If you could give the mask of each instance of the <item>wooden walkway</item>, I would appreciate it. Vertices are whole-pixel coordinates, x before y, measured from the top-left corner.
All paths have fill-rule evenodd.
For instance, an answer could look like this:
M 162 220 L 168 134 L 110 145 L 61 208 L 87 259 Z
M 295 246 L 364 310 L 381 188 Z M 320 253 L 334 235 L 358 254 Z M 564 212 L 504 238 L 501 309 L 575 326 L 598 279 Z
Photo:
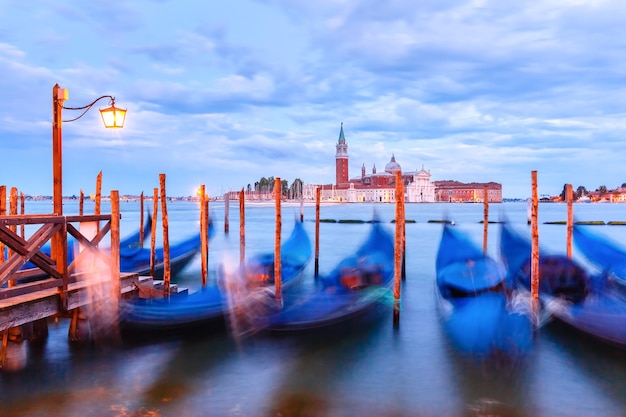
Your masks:
M 0 216 L 0 332 L 23 324 L 58 315 L 67 315 L 71 312 L 90 303 L 105 299 L 116 306 L 124 294 L 136 291 L 138 284 L 152 284 L 152 277 L 140 277 L 136 274 L 119 273 L 119 212 L 111 215 L 61 216 L 51 214 L 37 215 L 20 215 Z M 97 271 L 98 279 L 87 279 L 76 265 L 85 258 L 91 261 L 95 259 L 101 265 L 105 265 L 106 269 Z M 73 262 L 68 265 L 68 236 L 73 237 L 82 247 Z M 27 238 L 17 232 L 21 225 L 30 225 L 39 228 Z M 88 231 L 94 231 L 92 236 L 85 236 L 80 230 L 82 225 L 97 223 L 98 227 L 84 227 Z M 98 249 L 105 236 L 110 233 L 110 242 L 104 245 L 110 248 L 109 252 Z M 42 252 L 41 248 L 48 243 L 52 246 L 51 255 Z M 34 264 L 35 268 L 23 269 L 27 262 Z M 95 288 L 108 288 L 103 293 Z

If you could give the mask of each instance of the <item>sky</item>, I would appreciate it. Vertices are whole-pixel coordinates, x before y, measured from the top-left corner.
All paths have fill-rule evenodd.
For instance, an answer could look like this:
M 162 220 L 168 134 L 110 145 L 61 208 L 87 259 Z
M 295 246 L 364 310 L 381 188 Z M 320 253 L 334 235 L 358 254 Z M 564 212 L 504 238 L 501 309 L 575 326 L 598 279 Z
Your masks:
M 102 171 L 102 194 L 117 190 L 122 195 L 152 194 L 159 185 L 159 174 L 165 174 L 168 196 L 192 196 L 203 183 L 211 196 L 240 190 L 266 176 L 326 185 L 335 181 L 335 148 L 342 122 L 350 156 L 350 177 L 360 176 L 362 164 L 369 173 L 375 164 L 380 172 L 393 154 L 404 171 L 430 170 L 432 181 L 500 182 L 506 199 L 531 197 L 531 171 L 537 171 L 538 194 L 558 195 L 567 183 L 593 190 L 603 185 L 612 190 L 626 181 L 626 9 L 621 0 L 386 0 L 230 0 L 226 1 L 138 0 L 130 2 L 59 0 L 0 0 L 0 156 L 0 183 L 30 195 L 52 195 L 52 87 L 57 83 L 69 93 L 65 107 L 83 107 L 104 94 L 116 97 L 116 105 L 128 110 L 124 129 L 104 129 L 97 109 L 108 107 L 108 99 L 99 100 L 83 118 L 63 124 L 63 196 L 95 193 L 97 174 Z M 78 116 L 75 111 L 63 110 L 64 121 Z

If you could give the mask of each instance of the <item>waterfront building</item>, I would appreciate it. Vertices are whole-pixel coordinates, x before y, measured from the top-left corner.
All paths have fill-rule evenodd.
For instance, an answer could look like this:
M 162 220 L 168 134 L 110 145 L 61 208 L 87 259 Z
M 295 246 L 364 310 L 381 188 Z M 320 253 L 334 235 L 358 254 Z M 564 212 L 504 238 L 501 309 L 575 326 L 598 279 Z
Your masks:
M 326 201 L 349 202 L 395 202 L 395 174 L 400 171 L 405 190 L 405 199 L 406 203 L 447 202 L 472 202 L 483 201 L 485 187 L 487 187 L 489 202 L 502 202 L 502 188 L 500 184 L 494 182 L 486 183 L 471 183 L 467 184 L 456 181 L 431 181 L 431 172 L 423 167 L 419 170 L 403 172 L 393 153 L 383 172 L 378 172 L 374 164 L 370 174 L 366 172 L 365 163 L 361 167 L 361 176 L 349 178 L 349 161 L 348 148 L 342 123 L 336 147 L 335 163 L 336 167 L 336 179 L 334 184 L 305 184 L 303 188 L 304 200 L 314 200 L 316 187 L 321 187 L 321 200 Z

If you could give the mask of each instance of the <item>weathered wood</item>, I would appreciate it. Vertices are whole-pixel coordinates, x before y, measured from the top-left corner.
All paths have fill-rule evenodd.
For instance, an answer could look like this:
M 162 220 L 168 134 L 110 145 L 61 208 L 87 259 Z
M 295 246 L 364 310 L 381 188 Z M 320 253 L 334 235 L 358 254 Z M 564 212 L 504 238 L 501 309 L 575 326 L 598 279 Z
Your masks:
M 243 265 L 245 261 L 245 198 L 244 189 L 240 190 L 239 203 L 239 208 L 240 214 L 239 212 L 240 222 L 240 265 Z
M 230 210 L 229 209 L 230 197 L 230 193 L 225 193 L 224 196 L 224 232 L 227 233 L 229 232 L 229 214 Z
M 282 227 L 281 204 L 281 189 L 282 187 L 280 178 L 278 176 L 275 180 L 274 190 L 275 202 L 275 237 L 274 260 L 274 271 L 275 293 L 276 300 L 278 305 L 282 307 L 282 299 L 281 254 L 281 235 Z
M 484 208 L 483 231 L 483 253 L 487 255 L 488 243 L 488 237 L 489 211 L 488 188 L 489 187 L 485 186 L 483 192 Z
M 110 245 L 111 250 L 110 257 L 110 267 L 111 293 L 110 308 L 117 314 L 120 302 L 120 283 L 118 278 L 120 275 L 120 221 L 119 190 L 111 190 L 111 222 Z
M 41 247 L 62 228 L 62 224 L 45 224 L 34 233 L 28 241 L 26 241 L 13 232 L 3 227 L 0 227 L 0 239 L 9 245 L 16 252 L 0 266 L 0 286 L 5 282 L 29 260 L 46 273 L 58 278 L 62 278 L 62 272 L 52 267 L 55 261 L 40 251 Z
M 150 264 L 150 275 L 154 277 L 155 271 L 156 261 L 155 257 L 156 251 L 156 231 L 158 220 L 158 203 L 159 199 L 158 194 L 159 191 L 158 188 L 153 188 L 153 218 L 151 234 L 151 241 Z
M 82 189 L 80 189 L 79 198 L 79 214 L 81 217 L 84 213 L 84 193 Z
M 0 288 L 0 299 L 4 300 L 10 298 L 47 289 L 52 288 L 58 288 L 61 284 L 61 279 L 47 278 L 23 284 L 17 284 L 16 286 L 8 288 Z M 38 270 L 39 274 L 42 273 Z
M 208 275 L 209 249 L 210 241 L 208 235 L 208 231 L 210 223 L 209 212 L 209 196 L 205 192 L 203 203 L 204 213 L 204 217 L 203 222 L 205 225 L 205 246 L 201 249 L 203 259 L 202 261 L 204 265 L 205 271 L 205 278 L 204 285 L 206 285 L 206 279 Z
M 539 310 L 539 246 L 538 223 L 538 201 L 537 178 L 537 171 L 531 171 L 532 191 L 531 224 L 531 303 L 531 308 L 534 314 L 535 324 L 538 324 Z
M 94 207 L 94 214 L 99 215 L 101 212 L 101 202 L 102 180 L 102 171 L 99 171 L 96 180 L 95 204 Z
M 205 207 L 204 203 L 205 199 L 205 191 L 206 189 L 204 184 L 201 184 L 198 193 L 199 204 L 200 206 L 200 231 L 201 253 L 201 284 L 203 288 L 206 287 L 207 282 L 207 278 L 208 272 L 206 260 L 206 248 L 208 237 L 208 225 L 205 221 Z
M 393 320 L 394 326 L 399 326 L 400 310 L 401 282 L 402 240 L 403 236 L 402 235 L 404 219 L 402 209 L 404 189 L 402 179 L 401 172 L 397 171 L 395 175 L 395 195 L 396 204 L 395 211 L 396 215 L 395 232 L 394 257 L 394 297 Z
M 319 273 L 319 236 L 320 230 L 319 232 L 320 218 L 320 199 L 321 191 L 320 187 L 316 187 L 316 204 L 315 227 L 315 254 L 314 277 L 317 278 Z
M 169 297 L 170 291 L 170 285 L 171 275 L 170 262 L 169 231 L 168 227 L 169 227 L 166 199 L 166 174 L 159 174 L 160 184 L 161 211 L 162 213 L 163 241 L 163 256 L 164 272 L 163 276 L 164 278 L 164 291 Z
M 144 234 L 144 192 L 142 191 L 140 195 L 140 234 L 139 238 L 140 242 L 139 244 L 140 248 L 143 248 L 144 244 L 143 242 L 145 237 Z
M 57 288 L 49 288 L 5 299 L 0 299 L 0 331 L 45 318 L 63 314 L 67 311 L 85 306 L 95 301 L 107 301 L 111 297 L 106 294 L 90 294 L 89 287 L 96 285 L 102 285 L 102 281 L 84 281 L 80 280 L 69 285 L 67 292 L 67 310 L 60 309 L 61 299 L 60 294 Z M 137 291 L 135 284 L 142 282 L 138 274 L 130 273 L 121 273 L 119 280 L 119 287 L 122 294 Z
M 2 219 L 2 217 L 6 215 L 6 186 L 2 185 L 0 185 L 0 219 Z M 4 262 L 5 254 L 5 244 L 0 240 L 0 264 L 1 266 Z M 1 223 L 0 223 L 1 226 L 3 224 Z
M 20 210 L 22 216 L 25 212 L 25 196 L 23 192 L 21 192 L 20 195 Z M 20 226 L 20 235 L 23 239 L 25 236 L 25 226 L 26 225 L 22 224 Z
M 566 184 L 567 213 L 568 213 L 567 219 L 566 242 L 566 250 L 567 256 L 570 260 L 572 257 L 572 247 L 573 223 L 573 201 L 572 184 Z

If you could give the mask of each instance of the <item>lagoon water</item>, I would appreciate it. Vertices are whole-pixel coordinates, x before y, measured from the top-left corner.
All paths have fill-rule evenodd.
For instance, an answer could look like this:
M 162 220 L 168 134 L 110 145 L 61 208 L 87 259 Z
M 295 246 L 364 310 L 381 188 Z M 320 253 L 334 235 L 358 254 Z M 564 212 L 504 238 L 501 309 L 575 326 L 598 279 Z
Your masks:
M 416 221 L 406 225 L 406 280 L 402 288 L 402 306 L 399 329 L 393 329 L 391 308 L 376 325 L 348 330 L 338 335 L 323 334 L 310 338 L 256 336 L 242 341 L 227 332 L 207 332 L 191 339 L 168 338 L 110 346 L 71 346 L 67 340 L 68 320 L 51 321 L 49 338 L 44 346 L 29 347 L 27 368 L 15 373 L 0 373 L 0 416 L 254 416 L 539 416 L 626 416 L 626 352 L 607 346 L 552 323 L 538 330 L 532 353 L 514 369 L 499 372 L 463 361 L 448 343 L 436 312 L 433 286 L 435 275 L 434 262 L 442 226 L 427 220 L 447 218 L 472 235 L 480 246 L 483 238 L 483 204 L 407 204 L 405 218 Z M 368 224 L 320 223 L 320 273 L 329 272 L 340 259 L 355 249 L 368 232 Z M 212 201 L 210 208 L 218 230 L 209 247 L 210 279 L 219 263 L 239 259 L 239 205 L 230 204 L 230 233 L 224 234 L 224 204 Z M 275 207 L 270 203 L 246 205 L 246 253 L 273 250 Z M 322 204 L 321 219 L 371 219 L 374 209 L 393 234 L 394 204 Z M 565 253 L 566 230 L 564 225 L 548 225 L 543 222 L 567 220 L 566 204 L 540 204 L 539 209 L 540 246 Z M 168 208 L 171 244 L 198 230 L 199 206 L 190 202 L 170 202 Z M 577 220 L 626 220 L 626 204 L 576 204 L 573 211 Z M 489 219 L 495 221 L 505 218 L 520 232 L 529 234 L 526 203 L 490 204 Z M 122 202 L 122 237 L 139 227 L 139 202 Z M 196 259 L 174 282 L 192 289 L 200 286 L 200 259 Z M 287 236 L 300 212 L 300 204 L 282 205 L 283 236 Z M 626 245 L 626 226 L 596 226 L 598 231 Z M 307 204 L 304 208 L 305 225 L 313 241 L 315 230 L 315 206 Z M 51 202 L 27 203 L 26 213 L 52 212 Z M 490 224 L 488 248 L 497 257 L 498 224 Z M 313 262 L 303 279 L 313 280 Z M 70 203 L 64 208 L 67 214 L 79 211 Z

